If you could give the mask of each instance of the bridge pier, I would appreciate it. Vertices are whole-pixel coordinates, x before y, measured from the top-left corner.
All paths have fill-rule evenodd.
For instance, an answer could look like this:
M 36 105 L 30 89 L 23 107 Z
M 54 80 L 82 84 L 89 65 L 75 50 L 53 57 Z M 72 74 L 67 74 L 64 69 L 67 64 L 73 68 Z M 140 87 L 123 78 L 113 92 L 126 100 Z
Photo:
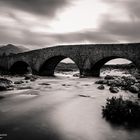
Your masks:
M 50 71 L 52 70 L 48 71 L 43 71 L 39 73 L 38 74 L 38 75 L 43 76 L 54 76 L 54 71 Z
M 82 69 L 81 71 L 80 69 L 80 75 L 86 77 L 99 77 L 100 75 L 100 71 L 95 69 L 95 70 L 86 69 Z

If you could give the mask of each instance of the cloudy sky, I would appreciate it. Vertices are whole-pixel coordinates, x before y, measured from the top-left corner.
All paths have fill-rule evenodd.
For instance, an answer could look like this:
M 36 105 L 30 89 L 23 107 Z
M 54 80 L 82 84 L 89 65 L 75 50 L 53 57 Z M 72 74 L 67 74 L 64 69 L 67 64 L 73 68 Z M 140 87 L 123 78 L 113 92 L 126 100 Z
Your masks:
M 10 43 L 27 47 L 33 49 L 56 45 L 61 44 L 66 44 L 89 43 L 109 43 L 132 42 L 140 42 L 140 0 L 0 0 L 0 44 L 6 44 Z

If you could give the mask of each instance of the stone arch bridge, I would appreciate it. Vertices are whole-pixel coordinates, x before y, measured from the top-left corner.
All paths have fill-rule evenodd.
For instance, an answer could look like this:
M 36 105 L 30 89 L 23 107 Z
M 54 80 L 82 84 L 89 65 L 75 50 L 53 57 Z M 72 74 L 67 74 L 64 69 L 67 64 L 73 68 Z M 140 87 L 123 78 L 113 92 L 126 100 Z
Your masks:
M 75 63 L 78 67 L 81 75 L 90 76 L 99 76 L 100 74 L 100 68 L 107 62 L 113 59 L 118 58 L 124 58 L 129 60 L 133 62 L 140 71 L 140 43 L 131 43 L 129 44 L 93 44 L 83 45 L 85 44 L 79 45 L 66 45 L 58 46 L 47 48 L 40 49 L 22 53 L 16 54 L 11 56 L 3 57 L 0 58 L 0 68 L 1 68 L 7 71 L 14 72 L 18 72 L 26 70 L 29 65 L 32 70 L 32 73 L 35 74 L 45 76 L 50 76 L 54 74 L 54 72 L 55 68 L 60 61 L 66 58 L 69 58 L 75 62 Z

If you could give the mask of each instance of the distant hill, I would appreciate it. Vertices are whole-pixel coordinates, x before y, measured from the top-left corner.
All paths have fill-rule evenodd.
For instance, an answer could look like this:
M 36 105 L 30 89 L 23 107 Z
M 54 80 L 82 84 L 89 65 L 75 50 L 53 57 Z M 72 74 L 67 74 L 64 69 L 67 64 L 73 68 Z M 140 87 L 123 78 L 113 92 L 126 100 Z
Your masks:
M 27 51 L 28 51 L 30 50 L 26 48 L 21 46 L 17 46 L 10 44 L 4 46 L 0 46 L 0 56 L 6 56 L 19 53 Z
M 129 69 L 136 68 L 136 66 L 132 63 L 128 63 L 130 64 L 107 64 L 102 67 L 103 68 L 117 69 Z
M 131 69 L 136 68 L 134 64 L 132 63 L 128 64 L 116 64 L 112 65 L 114 64 L 109 65 L 109 64 L 103 66 L 102 69 L 104 70 L 111 69 L 109 70 L 116 69 L 123 69 L 123 70 L 127 69 Z M 73 63 L 66 63 L 60 62 L 57 66 L 55 70 L 58 71 L 77 71 L 78 69 L 78 67 Z
M 60 62 L 57 66 L 55 70 L 58 71 L 77 71 L 78 69 L 78 67 L 73 63 L 66 63 Z

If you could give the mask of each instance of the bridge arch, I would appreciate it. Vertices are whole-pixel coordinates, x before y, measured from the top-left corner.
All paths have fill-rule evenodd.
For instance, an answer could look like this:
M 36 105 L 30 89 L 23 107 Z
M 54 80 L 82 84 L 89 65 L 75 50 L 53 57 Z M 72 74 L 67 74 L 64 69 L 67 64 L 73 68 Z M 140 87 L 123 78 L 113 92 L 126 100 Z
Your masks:
M 43 62 L 40 67 L 39 70 L 39 75 L 42 76 L 54 76 L 54 72 L 57 65 L 63 60 L 67 58 L 71 59 L 76 65 L 78 68 L 79 70 L 79 67 L 75 60 L 74 60 L 70 57 L 65 56 L 61 55 L 57 55 L 59 56 L 55 56 L 51 57 Z
M 33 72 L 32 71 L 31 67 L 30 66 L 27 62 L 23 61 L 17 61 L 13 63 L 10 68 L 9 71 L 11 74 L 25 74 Z
M 129 58 L 114 56 L 108 56 L 110 57 L 106 57 L 101 59 L 94 64 L 91 68 L 91 75 L 95 77 L 99 77 L 100 75 L 100 71 L 103 66 L 108 62 L 112 60 L 120 58 L 123 59 L 130 61 L 137 67 L 137 66 L 136 62 L 132 60 Z

